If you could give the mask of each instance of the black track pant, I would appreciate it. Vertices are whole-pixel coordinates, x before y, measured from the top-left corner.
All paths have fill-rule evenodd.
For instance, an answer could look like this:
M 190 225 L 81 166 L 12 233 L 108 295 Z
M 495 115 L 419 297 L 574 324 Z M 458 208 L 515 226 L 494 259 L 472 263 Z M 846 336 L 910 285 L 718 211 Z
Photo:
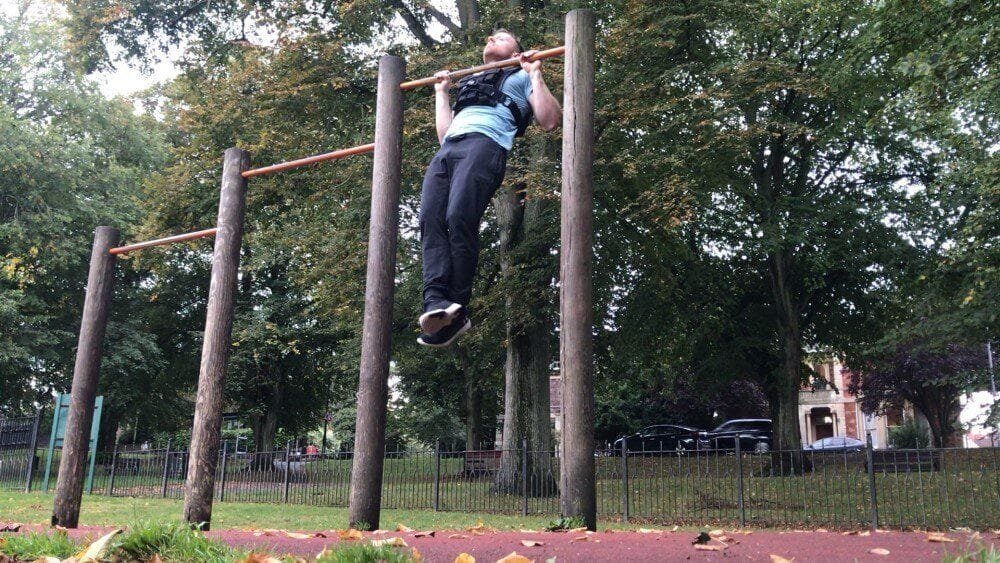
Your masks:
M 423 259 L 423 299 L 425 311 L 448 302 L 468 305 L 479 254 L 479 232 L 480 222 L 493 195 L 502 182 L 506 167 L 507 151 L 487 136 L 475 132 L 456 136 L 445 141 L 430 163 L 423 181 L 419 214 Z

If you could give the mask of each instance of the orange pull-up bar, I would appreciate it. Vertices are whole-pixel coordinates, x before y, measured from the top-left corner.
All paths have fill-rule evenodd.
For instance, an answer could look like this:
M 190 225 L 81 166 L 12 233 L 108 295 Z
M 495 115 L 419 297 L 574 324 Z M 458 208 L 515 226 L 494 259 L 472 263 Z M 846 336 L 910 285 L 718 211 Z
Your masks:
M 247 178 L 279 172 L 330 160 L 340 159 L 349 156 L 371 152 L 374 150 L 374 143 L 370 143 L 317 155 L 291 161 L 284 162 L 264 167 L 248 170 L 241 173 L 242 178 Z
M 133 244 L 119 247 L 112 248 L 108 251 L 113 255 L 117 255 L 141 249 L 169 244 L 213 236 L 218 232 L 217 227 L 203 230 L 171 236 Z
M 511 58 L 461 70 L 453 71 L 448 74 L 449 80 L 455 80 L 482 71 L 519 65 L 521 60 L 518 58 Z M 540 51 L 533 55 L 529 60 L 534 61 L 540 60 L 563 55 L 565 52 L 565 46 L 557 47 Z M 399 86 L 403 90 L 408 90 L 424 86 L 432 85 L 441 80 L 434 76 L 408 82 L 404 82 Z

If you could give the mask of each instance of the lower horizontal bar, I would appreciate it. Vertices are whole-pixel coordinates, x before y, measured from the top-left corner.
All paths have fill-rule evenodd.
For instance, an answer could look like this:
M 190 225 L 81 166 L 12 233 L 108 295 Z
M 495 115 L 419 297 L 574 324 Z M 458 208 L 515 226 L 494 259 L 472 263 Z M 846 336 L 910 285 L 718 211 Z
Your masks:
M 374 143 L 348 148 L 334 151 L 322 154 L 245 171 L 241 174 L 243 178 L 247 178 L 279 172 L 330 160 L 340 159 L 350 156 L 374 151 Z
M 136 250 L 157 246 L 180 242 L 213 236 L 217 233 L 217 227 L 203 230 L 171 236 L 114 248 L 110 249 L 110 253 L 114 255 L 122 254 Z

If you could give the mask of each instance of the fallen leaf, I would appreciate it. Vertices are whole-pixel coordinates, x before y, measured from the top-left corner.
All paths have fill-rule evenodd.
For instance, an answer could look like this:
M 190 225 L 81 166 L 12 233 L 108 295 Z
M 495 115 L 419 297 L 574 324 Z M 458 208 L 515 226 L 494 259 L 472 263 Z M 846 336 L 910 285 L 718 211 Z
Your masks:
M 695 544 L 694 547 L 696 550 L 715 551 L 723 551 L 727 546 L 716 545 L 700 544 Z
M 568 533 L 578 533 L 587 531 L 587 527 L 583 527 L 573 528 L 568 530 Z
M 378 540 L 372 540 L 372 545 L 378 547 L 386 546 L 395 547 L 409 547 L 406 543 L 402 538 L 398 537 L 391 538 L 387 538 Z
M 771 554 L 770 557 L 772 563 L 792 563 L 794 560 L 794 558 L 788 559 L 779 555 Z
M 954 543 L 956 540 L 949 538 L 943 533 L 936 533 L 932 532 L 927 534 L 927 541 L 931 542 L 944 543 Z
M 571 539 L 572 542 L 586 541 L 590 541 L 590 537 L 586 535 L 582 535 L 584 536 L 578 536 Z
M 711 539 L 708 533 L 704 532 L 700 532 L 699 534 L 692 543 L 695 544 L 704 544 L 708 543 Z
M 341 540 L 360 540 L 364 538 L 361 532 L 352 528 L 347 530 L 337 530 L 337 534 Z
M 679 530 L 679 526 L 677 525 L 676 525 L 669 531 L 674 532 L 675 532 Z
M 863 531 L 858 534 L 861 537 L 866 537 L 871 536 L 871 532 L 869 531 Z
M 327 537 L 321 533 L 311 534 L 292 532 L 285 531 L 284 534 L 287 537 L 294 539 L 309 539 L 315 537 Z
M 716 529 L 709 532 L 709 536 L 714 537 L 724 536 L 724 531 L 720 529 Z
M 736 541 L 734 539 L 724 535 L 713 538 L 717 541 L 724 543 L 732 542 Z
M 146 562 L 148 563 L 163 563 L 163 561 L 158 554 L 154 553 L 152 557 Z
M 513 552 L 498 560 L 497 563 L 534 563 L 534 561 L 516 553 L 517 552 Z
M 889 555 L 890 551 L 888 549 L 880 548 L 874 548 L 869 550 L 869 554 L 870 553 L 878 555 Z
M 104 558 L 110 542 L 115 536 L 123 531 L 120 529 L 115 529 L 92 543 L 88 546 L 81 556 L 77 557 L 78 563 L 97 563 Z
M 655 533 L 659 533 L 662 531 L 658 530 L 645 528 L 641 528 L 637 531 L 640 533 L 646 534 Z
M 240 563 L 281 563 L 281 561 L 267 554 L 263 554 L 252 552 Z
M 49 556 L 42 556 L 35 561 L 35 563 L 61 563 L 60 559 L 55 557 Z M 0 562 L 5 563 L 9 561 L 13 563 L 17 563 L 13 559 L 8 560 L 0 559 Z
M 461 534 L 452 534 L 447 537 L 450 539 L 468 539 L 469 536 Z
M 541 546 L 545 543 L 536 540 L 523 539 L 519 541 L 523 546 L 528 547 L 532 547 Z
M 7 524 L 0 525 L 0 532 L 16 532 L 20 530 L 22 524 L 18 523 L 9 523 Z
M 476 561 L 474 557 L 466 553 L 461 553 L 455 558 L 454 563 L 475 563 Z
M 390 531 L 388 530 L 378 529 L 374 531 L 373 530 L 372 535 L 382 535 L 390 533 Z
M 411 551 L 411 559 L 416 562 L 420 562 L 424 560 L 421 553 L 419 552 L 417 548 L 413 547 Z
M 522 533 L 538 533 L 538 531 L 537 530 L 527 529 L 520 529 L 519 531 Z
M 435 531 L 419 531 L 414 533 L 414 537 L 416 538 L 425 537 L 434 537 L 436 533 Z
M 818 528 L 814 531 L 820 533 L 826 533 L 829 531 L 826 529 L 822 528 Z
M 406 533 L 414 532 L 415 530 L 404 525 L 405 524 L 398 523 L 396 529 L 397 532 L 401 532 Z

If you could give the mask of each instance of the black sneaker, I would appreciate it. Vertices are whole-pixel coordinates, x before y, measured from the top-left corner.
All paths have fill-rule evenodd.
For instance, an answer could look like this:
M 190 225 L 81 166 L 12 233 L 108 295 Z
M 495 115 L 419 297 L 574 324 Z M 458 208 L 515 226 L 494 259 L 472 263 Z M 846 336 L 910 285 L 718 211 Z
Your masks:
M 465 308 L 461 305 L 456 303 L 444 302 L 438 306 L 433 307 L 419 317 L 418 322 L 422 332 L 427 335 L 432 335 L 440 331 L 452 323 Z
M 463 334 L 469 330 L 472 326 L 471 321 L 463 308 L 457 315 L 452 322 L 434 334 L 421 334 L 417 340 L 419 344 L 430 347 L 439 348 L 443 348 L 449 346 Z

